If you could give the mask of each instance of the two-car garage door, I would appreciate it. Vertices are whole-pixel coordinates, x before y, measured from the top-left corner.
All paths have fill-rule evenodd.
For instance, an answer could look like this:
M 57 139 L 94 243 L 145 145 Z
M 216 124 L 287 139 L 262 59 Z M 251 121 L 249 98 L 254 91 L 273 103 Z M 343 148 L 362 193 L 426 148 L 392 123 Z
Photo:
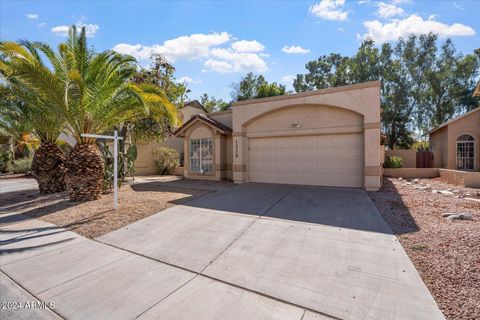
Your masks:
M 363 143 L 363 134 L 357 134 L 346 134 L 303 136 L 252 138 L 248 139 L 248 181 L 253 182 L 280 183 L 329 186 L 348 187 L 363 187 L 364 148 Z

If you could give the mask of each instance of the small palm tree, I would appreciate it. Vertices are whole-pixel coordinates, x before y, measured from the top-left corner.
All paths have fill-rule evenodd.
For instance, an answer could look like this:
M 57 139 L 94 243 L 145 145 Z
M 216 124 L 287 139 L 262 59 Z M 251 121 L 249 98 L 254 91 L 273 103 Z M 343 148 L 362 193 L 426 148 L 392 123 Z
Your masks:
M 40 193 L 47 193 L 60 192 L 65 190 L 65 182 L 64 165 L 66 158 L 64 154 L 58 147 L 56 142 L 64 127 L 65 122 L 57 117 L 50 103 L 35 91 L 30 88 L 27 83 L 22 82 L 24 73 L 34 69 L 38 73 L 46 73 L 54 79 L 57 75 L 49 70 L 42 62 L 36 49 L 31 43 L 0 42 L 0 73 L 6 84 L 3 88 L 11 95 L 15 97 L 15 102 L 3 105 L 1 111 L 2 121 L 1 125 L 6 131 L 14 129 L 31 132 L 40 140 L 40 146 L 34 155 L 32 163 L 32 173 L 39 185 Z
M 86 35 L 84 27 L 79 34 L 73 25 L 69 30 L 68 41 L 59 45 L 57 53 L 45 44 L 35 43 L 29 44 L 45 55 L 53 69 L 50 73 L 44 72 L 18 61 L 22 59 L 13 56 L 26 54 L 17 49 L 10 53 L 7 49 L 3 54 L 9 54 L 16 63 L 24 69 L 16 72 L 16 77 L 38 97 L 43 101 L 47 101 L 60 119 L 64 119 L 67 124 L 66 128 L 77 142 L 65 162 L 67 190 L 72 201 L 97 199 L 102 191 L 103 161 L 94 139 L 82 137 L 82 133 L 97 134 L 109 132 L 122 123 L 128 121 L 135 121 L 149 116 L 159 121 L 166 119 L 175 126 L 178 120 L 177 109 L 157 86 L 142 84 L 134 84 L 129 81 L 135 73 L 137 66 L 134 58 L 109 51 L 95 53 L 87 49 Z

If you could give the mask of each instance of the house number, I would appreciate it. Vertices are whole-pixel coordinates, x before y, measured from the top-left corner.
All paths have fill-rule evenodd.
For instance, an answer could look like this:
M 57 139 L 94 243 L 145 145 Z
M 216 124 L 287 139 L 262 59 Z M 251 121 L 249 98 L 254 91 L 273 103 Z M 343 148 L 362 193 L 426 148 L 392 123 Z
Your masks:
M 238 140 L 235 140 L 235 158 L 238 158 Z

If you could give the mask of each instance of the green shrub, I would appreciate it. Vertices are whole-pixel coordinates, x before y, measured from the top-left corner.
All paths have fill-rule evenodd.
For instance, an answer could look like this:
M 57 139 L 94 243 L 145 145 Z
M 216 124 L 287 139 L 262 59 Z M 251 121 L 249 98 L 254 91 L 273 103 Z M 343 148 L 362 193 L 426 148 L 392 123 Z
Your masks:
M 425 141 L 423 140 L 421 141 L 417 141 L 412 145 L 412 149 L 416 150 L 417 151 L 429 151 L 430 149 L 430 145 L 429 141 Z
M 0 150 L 0 172 L 9 172 L 12 166 L 12 162 L 13 156 L 12 152 L 9 150 Z
M 402 168 L 403 166 L 403 159 L 397 156 L 387 156 L 385 159 L 384 168 Z
M 57 145 L 62 151 L 65 155 L 68 155 L 73 147 L 67 142 L 59 139 L 58 141 L 57 139 Z
M 12 165 L 11 166 L 11 171 L 14 173 L 28 173 L 31 171 L 32 159 L 29 159 L 28 158 L 24 159 L 14 160 Z
M 179 165 L 179 161 L 180 157 L 178 152 L 174 149 L 165 147 L 159 147 L 152 150 L 152 155 L 158 170 L 159 174 L 165 175 L 171 173 L 173 169 L 174 169 Z

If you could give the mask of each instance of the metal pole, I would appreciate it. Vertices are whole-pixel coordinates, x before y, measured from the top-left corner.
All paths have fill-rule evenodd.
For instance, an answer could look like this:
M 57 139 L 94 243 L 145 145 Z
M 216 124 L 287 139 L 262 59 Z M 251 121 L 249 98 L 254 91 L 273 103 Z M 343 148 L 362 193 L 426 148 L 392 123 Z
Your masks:
M 116 210 L 118 207 L 118 157 L 118 134 L 116 129 L 114 132 L 114 209 Z

